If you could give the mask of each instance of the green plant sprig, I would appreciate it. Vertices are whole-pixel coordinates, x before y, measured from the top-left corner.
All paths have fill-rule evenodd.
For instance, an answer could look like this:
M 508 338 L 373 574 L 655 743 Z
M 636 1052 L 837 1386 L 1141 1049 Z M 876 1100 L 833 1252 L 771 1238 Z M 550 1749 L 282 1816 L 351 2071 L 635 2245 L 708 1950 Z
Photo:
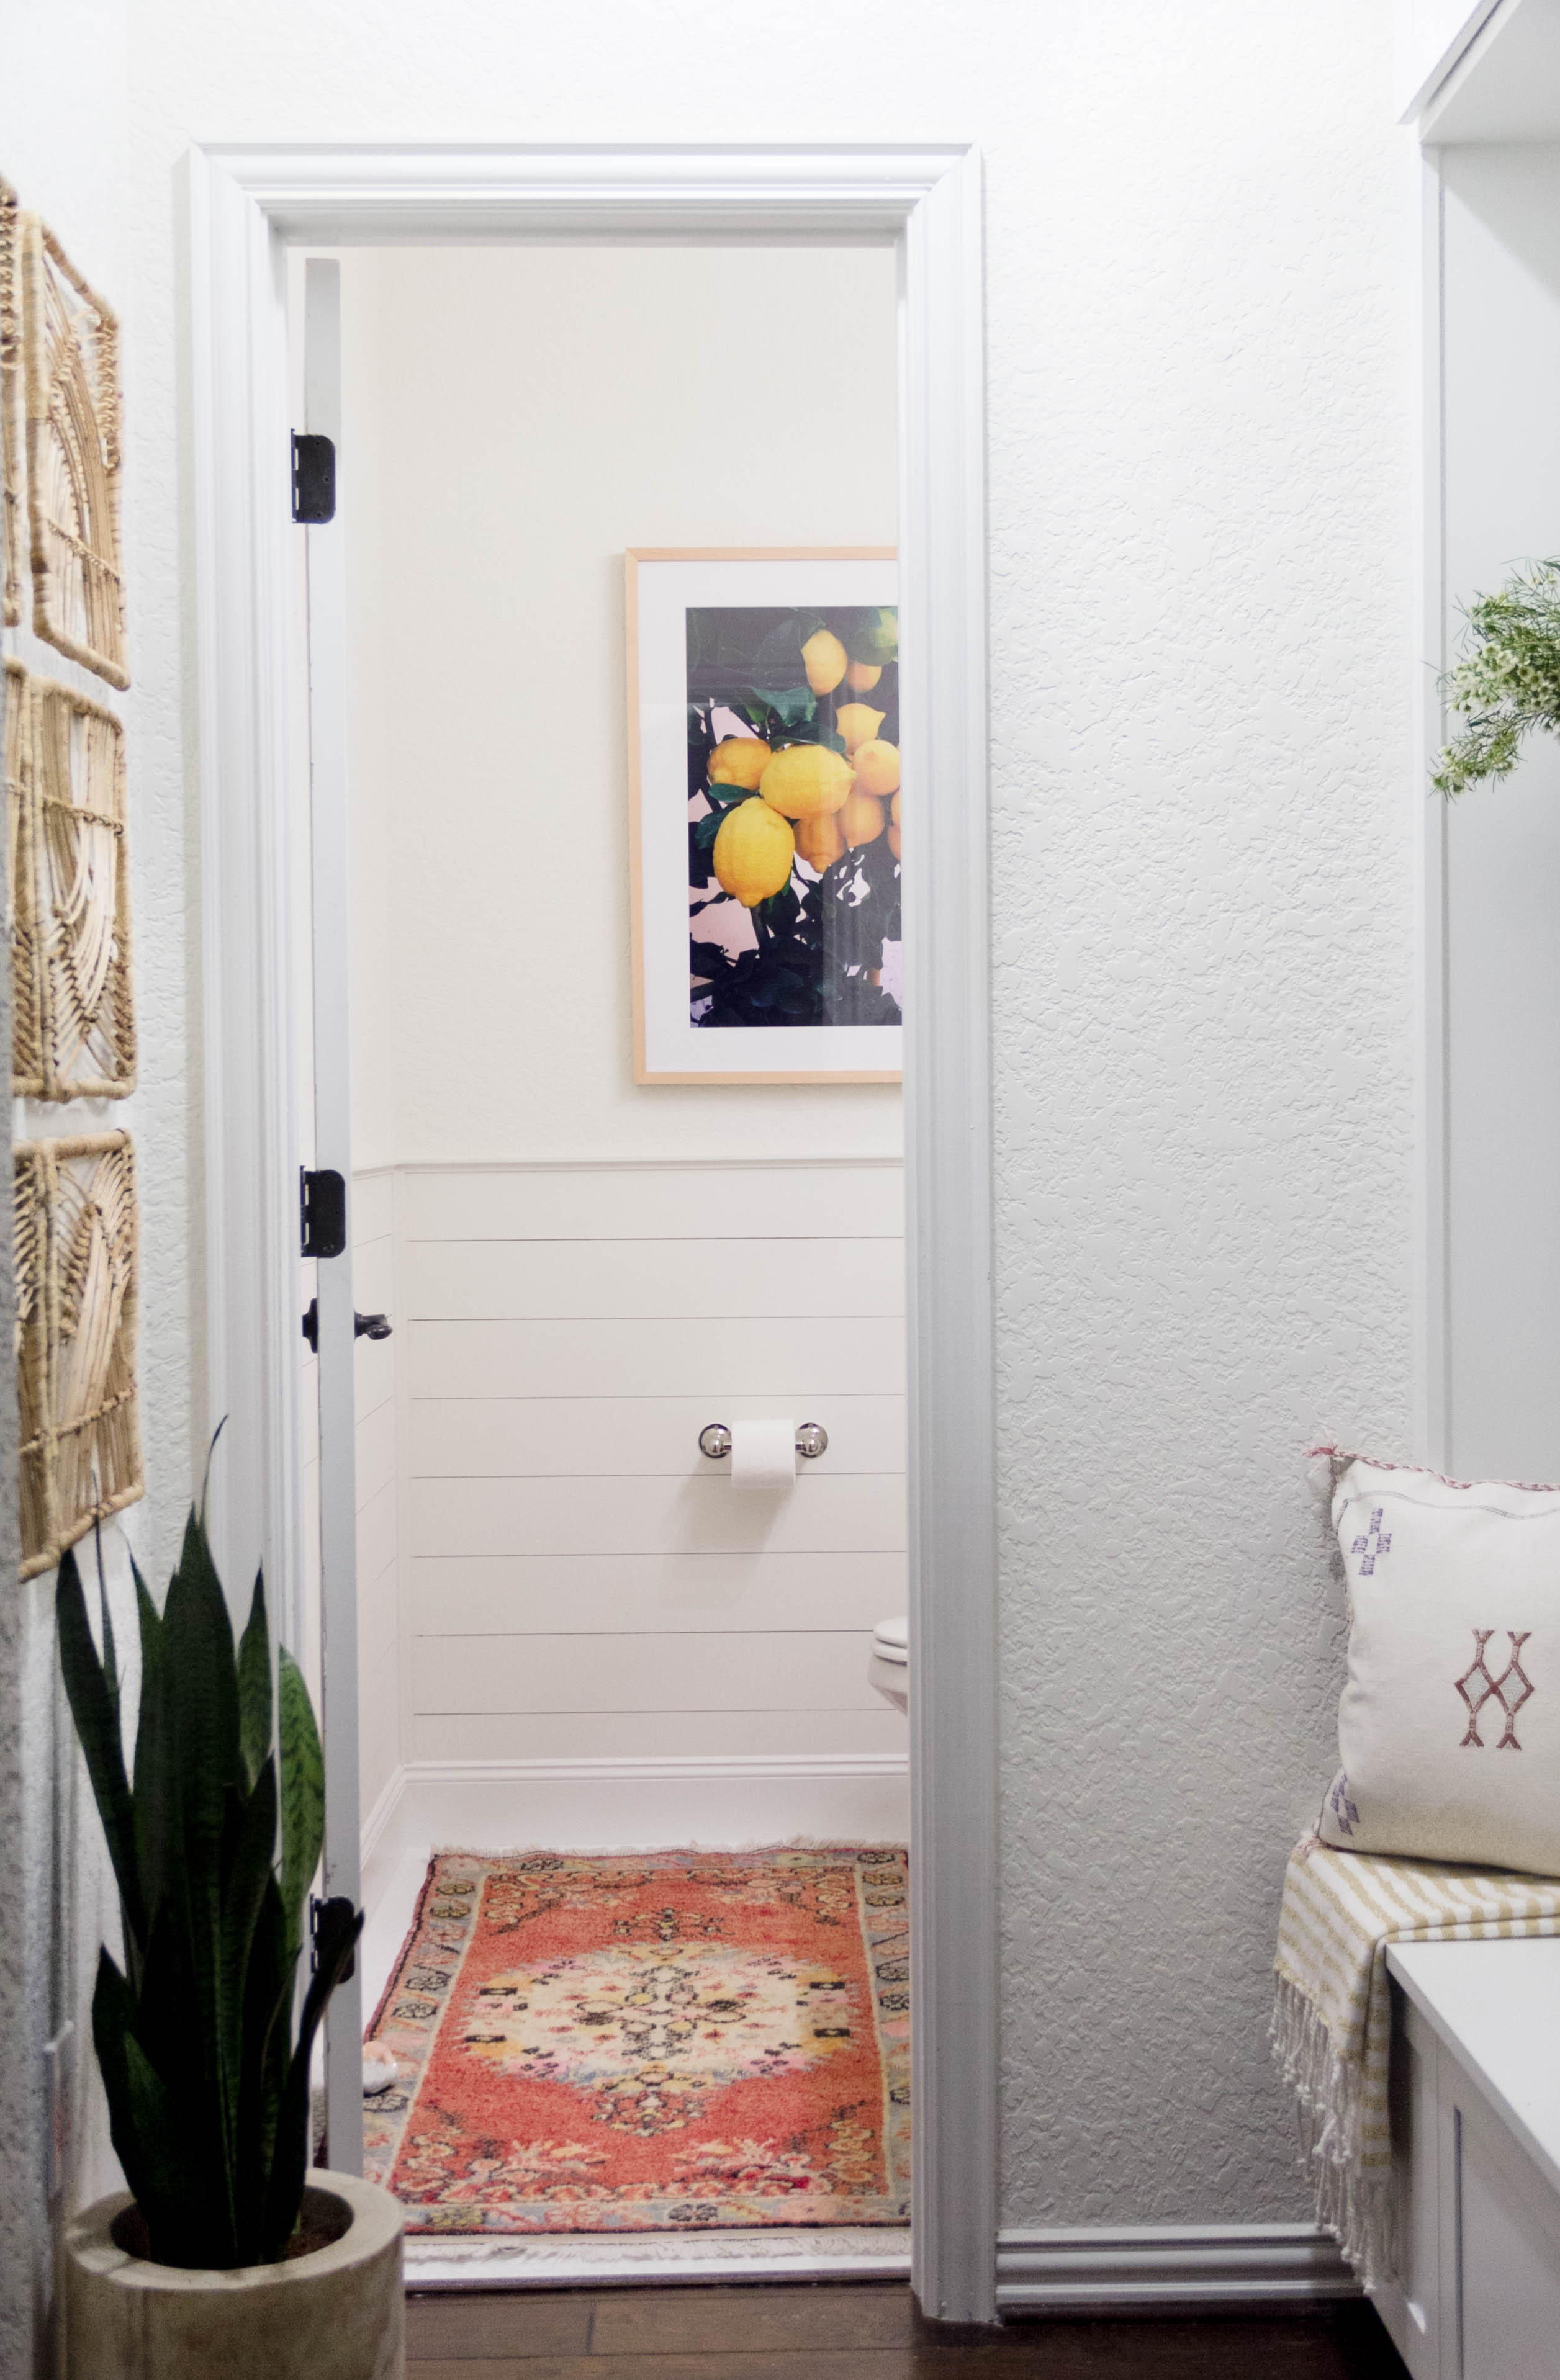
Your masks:
M 249 1619 L 238 1648 L 200 1507 L 193 1508 L 162 1614 L 133 1563 L 142 1661 L 133 1779 L 125 1770 L 116 1648 L 100 1565 L 103 1654 L 94 1646 L 77 1561 L 67 1550 L 59 1566 L 56 1608 L 62 1672 L 117 1882 L 124 1932 L 123 1969 L 102 1949 L 92 2010 L 93 2042 L 109 2104 L 111 2137 L 160 2264 L 218 2270 L 280 2260 L 298 2222 L 308 2167 L 311 2050 L 324 2008 L 350 1957 L 362 1917 L 321 1940 L 294 2038 L 292 2006 L 308 1888 L 323 1844 L 323 1767 L 320 1741 L 303 1676 L 286 1648 L 279 1648 L 274 1701 L 263 1579 L 257 1575 Z
M 1537 728 L 1560 735 L 1560 560 L 1544 560 L 1518 571 L 1497 593 L 1476 598 L 1466 613 L 1472 648 L 1441 682 L 1451 708 L 1468 720 L 1467 729 L 1443 750 L 1431 782 L 1437 791 L 1452 798 L 1477 782 L 1501 780 L 1514 770 L 1523 737 Z

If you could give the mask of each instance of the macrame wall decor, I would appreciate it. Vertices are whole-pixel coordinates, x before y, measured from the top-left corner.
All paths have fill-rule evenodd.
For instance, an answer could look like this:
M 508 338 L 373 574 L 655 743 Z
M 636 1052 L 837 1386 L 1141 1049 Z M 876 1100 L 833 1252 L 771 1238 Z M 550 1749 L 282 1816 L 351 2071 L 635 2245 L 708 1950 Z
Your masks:
M 129 887 L 126 846 L 126 779 L 123 728 L 108 710 L 61 684 L 35 679 L 31 686 L 32 904 L 38 955 L 42 1059 L 40 1097 L 54 1100 L 125 1097 L 135 1086 L 137 1054 L 130 953 Z
M 35 915 L 36 883 L 34 852 L 36 816 L 31 679 L 19 662 L 6 660 L 6 743 L 5 762 L 11 941 L 11 972 L 13 1015 L 12 1090 L 16 1097 L 43 1097 L 44 1088 L 40 945 Z
M 128 686 L 119 510 L 121 473 L 117 322 L 111 310 L 79 276 L 51 233 L 36 217 L 20 217 L 27 432 L 27 490 L 33 581 L 33 628 L 41 638 L 121 689 Z
M 48 1571 L 97 1521 L 139 1500 L 143 1491 L 136 1374 L 138 1224 L 133 1149 L 127 1133 L 19 1144 L 14 1149 L 17 1328 L 21 1431 L 22 1576 Z
M 18 202 L 15 191 L 0 177 L 0 619 L 6 627 L 21 624 L 23 605 L 22 358 Z

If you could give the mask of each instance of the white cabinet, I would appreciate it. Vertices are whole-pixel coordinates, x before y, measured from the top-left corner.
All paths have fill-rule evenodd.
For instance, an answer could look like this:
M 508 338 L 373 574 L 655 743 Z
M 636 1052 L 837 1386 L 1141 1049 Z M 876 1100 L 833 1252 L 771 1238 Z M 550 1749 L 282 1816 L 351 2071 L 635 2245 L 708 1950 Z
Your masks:
M 1560 2371 L 1560 1940 L 1408 1945 L 1388 1952 L 1395 1988 L 1392 2102 L 1396 2241 L 1395 2272 L 1374 2289 L 1375 2302 L 1415 2380 L 1553 2380 Z

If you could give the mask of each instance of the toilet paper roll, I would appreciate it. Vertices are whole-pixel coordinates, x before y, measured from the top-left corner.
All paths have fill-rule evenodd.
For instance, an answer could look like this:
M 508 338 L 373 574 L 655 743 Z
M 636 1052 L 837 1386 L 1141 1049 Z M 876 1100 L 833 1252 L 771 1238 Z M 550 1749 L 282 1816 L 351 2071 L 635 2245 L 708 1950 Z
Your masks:
M 731 1481 L 734 1488 L 773 1491 L 792 1486 L 797 1475 L 796 1427 L 794 1419 L 737 1420 L 732 1426 Z

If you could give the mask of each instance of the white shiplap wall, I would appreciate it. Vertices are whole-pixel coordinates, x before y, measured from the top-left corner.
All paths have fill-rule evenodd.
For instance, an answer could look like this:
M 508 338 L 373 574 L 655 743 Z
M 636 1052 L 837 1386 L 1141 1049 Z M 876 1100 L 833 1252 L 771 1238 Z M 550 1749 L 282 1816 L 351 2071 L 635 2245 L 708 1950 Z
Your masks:
M 903 1221 L 900 1167 L 884 1163 L 407 1167 L 396 1169 L 395 1270 L 403 1460 L 401 1748 L 408 1762 L 901 1753 L 906 1722 L 867 1682 L 870 1629 L 905 1605 Z M 696 1445 L 702 1423 L 771 1414 L 823 1423 L 830 1449 L 780 1498 L 739 1495 Z

